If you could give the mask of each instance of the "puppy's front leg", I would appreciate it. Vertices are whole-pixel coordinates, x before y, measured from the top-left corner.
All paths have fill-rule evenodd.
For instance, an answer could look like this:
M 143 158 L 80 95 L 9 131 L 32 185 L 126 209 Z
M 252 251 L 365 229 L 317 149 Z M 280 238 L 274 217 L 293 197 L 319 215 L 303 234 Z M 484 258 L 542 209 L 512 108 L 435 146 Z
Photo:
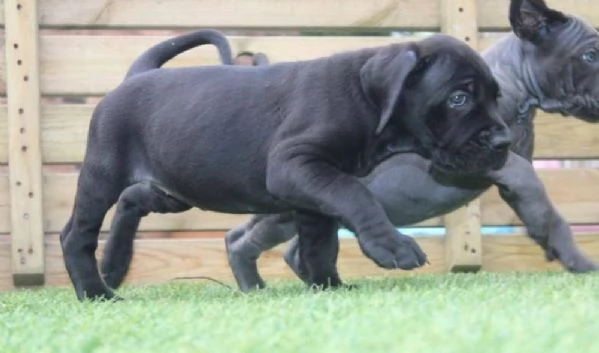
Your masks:
M 416 242 L 410 237 L 399 234 L 387 217 L 380 203 L 376 201 L 368 189 L 361 183 L 357 177 L 344 173 L 326 162 L 317 159 L 313 156 L 301 157 L 297 155 L 290 158 L 282 158 L 278 155 L 270 160 L 267 175 L 267 186 L 270 192 L 300 209 L 310 210 L 340 220 L 357 234 L 359 244 L 364 254 L 375 262 L 378 266 L 388 269 L 398 268 L 407 270 L 419 267 L 426 263 L 427 257 Z
M 575 242 L 569 225 L 558 212 L 550 201 L 543 185 L 530 162 L 514 153 L 510 153 L 508 161 L 503 168 L 490 174 L 498 188 L 502 199 L 506 201 L 524 223 L 530 237 L 542 247 L 549 261 L 558 260 L 568 270 L 572 272 L 586 272 L 599 269 L 597 265 L 581 252 Z

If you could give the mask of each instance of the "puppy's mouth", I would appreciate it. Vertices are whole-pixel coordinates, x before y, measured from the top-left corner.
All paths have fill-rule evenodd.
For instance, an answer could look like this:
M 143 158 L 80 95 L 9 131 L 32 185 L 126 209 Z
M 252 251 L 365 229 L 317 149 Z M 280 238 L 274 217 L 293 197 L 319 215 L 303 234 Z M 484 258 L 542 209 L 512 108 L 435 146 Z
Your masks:
M 589 95 L 575 95 L 562 100 L 561 99 L 559 104 L 544 104 L 544 102 L 540 104 L 540 108 L 550 113 L 558 113 L 566 117 L 570 116 L 586 122 L 593 123 L 599 122 L 599 98 Z
M 450 176 L 483 176 L 494 170 L 502 168 L 505 164 L 507 160 L 509 152 L 509 146 L 504 146 L 497 148 L 490 146 L 489 143 L 479 138 L 468 142 L 459 149 L 454 151 L 449 151 L 442 148 L 438 148 L 433 151 L 431 160 L 432 162 L 431 167 L 437 171 Z
M 571 101 L 567 110 L 568 114 L 578 119 L 591 123 L 595 123 L 599 122 L 599 99 L 589 96 L 575 96 Z

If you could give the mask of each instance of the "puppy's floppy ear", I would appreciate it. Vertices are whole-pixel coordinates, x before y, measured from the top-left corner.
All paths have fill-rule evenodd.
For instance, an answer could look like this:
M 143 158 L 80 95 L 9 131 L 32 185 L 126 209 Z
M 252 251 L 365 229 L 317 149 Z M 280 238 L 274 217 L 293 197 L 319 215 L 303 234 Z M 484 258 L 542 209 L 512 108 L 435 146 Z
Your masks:
M 392 46 L 382 49 L 371 57 L 362 67 L 360 71 L 360 78 L 363 90 L 372 103 L 381 110 L 380 119 L 379 123 L 376 129 L 376 135 L 379 135 L 392 118 L 396 106 L 402 93 L 405 82 L 411 72 L 415 69 L 419 62 L 419 54 L 416 46 L 411 44 L 405 44 L 398 46 Z
M 509 18 L 512 29 L 517 36 L 534 44 L 540 44 L 544 37 L 554 28 L 568 21 L 568 17 L 561 12 L 549 8 L 546 4 L 544 0 L 512 0 L 510 4 Z

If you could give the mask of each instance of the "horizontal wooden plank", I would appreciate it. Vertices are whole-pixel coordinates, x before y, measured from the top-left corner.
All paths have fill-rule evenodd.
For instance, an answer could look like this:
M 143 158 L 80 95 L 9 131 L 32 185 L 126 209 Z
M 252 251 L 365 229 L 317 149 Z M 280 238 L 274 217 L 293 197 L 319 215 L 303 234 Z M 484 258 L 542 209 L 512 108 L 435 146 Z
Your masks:
M 537 171 L 544 184 L 549 197 L 560 213 L 571 223 L 599 223 L 599 189 L 593 186 L 599 182 L 599 170 L 592 168 L 577 168 L 575 169 L 541 169 Z M 521 222 L 499 196 L 496 188 L 493 188 L 483 195 L 481 202 L 481 211 L 482 223 L 486 225 L 497 225 L 506 224 L 521 225 Z
M 43 93 L 52 95 L 71 94 L 101 95 L 117 86 L 122 80 L 130 64 L 149 47 L 169 38 L 168 36 L 71 36 L 53 35 L 40 37 L 41 89 Z M 309 59 L 328 55 L 341 51 L 384 45 L 391 43 L 410 40 L 415 37 L 298 37 L 276 36 L 249 36 L 247 37 L 228 37 L 234 53 L 244 50 L 261 51 L 267 53 L 272 62 L 276 62 Z M 202 46 L 186 52 L 166 63 L 165 67 L 175 67 L 201 65 L 212 65 L 220 63 L 215 46 Z
M 591 168 L 579 168 L 581 169 L 539 170 L 540 175 L 553 202 L 564 217 L 572 224 L 588 224 L 599 223 L 599 189 L 595 186 L 599 184 L 599 170 Z M 152 214 L 142 220 L 140 230 L 148 231 L 228 230 L 248 220 L 249 215 L 234 215 L 195 210 L 174 214 Z M 71 212 L 75 193 L 77 177 L 77 173 L 46 173 L 44 177 L 44 227 L 47 232 L 60 232 Z M 498 195 L 495 187 L 481 197 L 482 225 L 521 225 L 520 221 Z M 0 178 L 0 233 L 10 233 L 9 210 L 9 204 L 7 194 L 7 177 L 3 174 Z M 101 230 L 108 231 L 114 210 L 110 210 Z M 434 218 L 418 225 L 434 226 L 442 224 L 440 218 Z
M 202 211 L 194 209 L 183 213 L 162 215 L 158 214 L 154 214 L 144 218 L 139 229 L 150 230 L 215 230 L 228 229 L 247 221 L 250 215 L 234 215 Z M 60 231 L 65 224 L 71 212 L 75 194 L 77 174 L 70 174 L 46 174 L 44 179 L 45 229 L 50 232 Z M 114 208 L 114 206 L 109 212 L 105 220 L 102 230 L 109 230 Z
M 192 28 L 203 27 L 226 28 L 304 28 L 309 27 L 332 28 L 440 28 L 440 12 L 438 0 L 374 0 L 370 1 L 352 0 L 315 0 L 306 2 L 290 0 L 256 0 L 234 1 L 204 0 L 199 1 L 189 0 L 135 0 L 121 1 L 99 0 L 45 0 L 39 3 L 40 21 L 43 27 L 96 28 Z M 508 17 L 508 0 L 477 0 L 477 22 L 482 29 L 505 29 L 509 28 Z M 596 5 L 593 0 L 547 0 L 549 5 L 559 10 L 584 17 L 593 23 L 599 25 L 599 13 L 594 10 Z M 0 19 L 3 24 L 3 6 L 0 6 Z
M 558 114 L 548 114 L 541 112 L 535 118 L 535 158 L 552 159 L 599 158 L 599 125 L 591 124 L 572 118 L 565 118 Z
M 234 285 L 234 280 L 229 269 L 222 239 L 176 239 L 170 240 L 158 239 L 136 240 L 135 251 L 130 272 L 126 279 L 125 284 L 156 284 L 171 281 L 183 277 L 208 276 Z M 508 271 L 531 271 L 562 270 L 557 263 L 548 263 L 537 245 L 524 236 L 484 236 L 483 241 L 483 271 L 497 272 Z M 363 255 L 355 239 L 341 239 L 339 259 L 339 271 L 342 277 L 349 281 L 361 277 L 397 277 L 433 273 L 443 273 L 445 269 L 444 239 L 439 237 L 415 239 L 429 256 L 430 265 L 415 271 L 390 271 L 381 269 Z M 46 241 L 46 286 L 70 287 L 71 285 L 65 270 L 59 243 L 55 241 Z M 281 258 L 287 246 L 282 245 L 264 254 L 259 261 L 259 268 L 266 281 L 277 279 L 297 280 Z M 4 240 L 0 245 L 0 290 L 13 290 L 10 268 L 10 243 Z M 599 262 L 599 235 L 578 235 L 575 240 L 588 255 Z M 100 242 L 98 254 L 102 252 L 104 242 Z
M 164 28 L 194 28 L 199 27 L 232 28 L 304 28 L 308 27 L 337 28 L 355 27 L 370 28 L 400 27 L 406 28 L 439 27 L 439 6 L 436 0 L 403 0 L 399 1 L 379 0 L 364 1 L 360 0 L 315 0 L 307 1 L 285 0 L 255 0 L 233 1 L 207 0 L 131 0 L 123 1 L 101 0 L 44 0 L 39 3 L 40 22 L 45 27 L 94 28 L 121 27 Z M 0 1 L 1 9 L 4 1 Z
M 44 94 L 53 95 L 102 95 L 116 87 L 121 81 L 130 64 L 147 48 L 169 38 L 169 36 L 125 35 L 120 36 L 60 35 L 42 35 L 40 39 L 40 61 L 41 89 Z M 385 45 L 396 42 L 402 42 L 421 39 L 429 35 L 425 33 L 405 37 L 375 36 L 233 36 L 228 37 L 234 53 L 245 50 L 266 52 L 272 62 L 276 62 L 311 59 L 328 55 L 342 51 Z M 166 67 L 179 67 L 199 65 L 214 65 L 220 63 L 216 49 L 212 46 L 203 46 L 188 51 L 167 62 Z M 479 50 L 483 51 L 505 36 L 507 32 L 483 33 L 479 35 Z M 6 92 L 4 56 L 0 60 L 0 93 Z M 4 42 L 0 40 L 0 46 L 4 47 Z
M 41 89 L 44 94 L 55 95 L 77 94 L 82 95 L 102 95 L 116 87 L 122 80 L 130 64 L 144 51 L 151 46 L 169 38 L 169 36 L 136 36 L 126 35 L 122 36 L 58 35 L 43 35 L 40 39 L 40 61 Z M 228 36 L 234 53 L 244 50 L 259 51 L 266 53 L 273 62 L 313 59 L 342 51 L 384 45 L 396 42 L 423 39 L 426 34 L 405 37 L 375 36 L 313 36 Z M 216 49 L 212 46 L 203 46 L 188 51 L 167 62 L 166 67 L 179 67 L 199 65 L 214 65 L 220 63 Z M 481 50 L 487 49 L 506 33 L 481 35 L 479 46 Z M 0 58 L 0 93 L 6 93 L 4 57 Z M 5 41 L 0 41 L 2 49 Z
M 82 161 L 84 154 L 88 127 L 94 105 L 61 104 L 42 104 L 42 158 L 45 163 L 78 163 Z M 586 123 L 572 118 L 564 118 L 560 115 L 548 114 L 540 112 L 535 120 L 536 131 L 535 136 L 535 158 L 552 159 L 599 158 L 599 125 Z M 6 106 L 0 104 L 0 163 L 7 163 L 8 137 L 7 133 Z

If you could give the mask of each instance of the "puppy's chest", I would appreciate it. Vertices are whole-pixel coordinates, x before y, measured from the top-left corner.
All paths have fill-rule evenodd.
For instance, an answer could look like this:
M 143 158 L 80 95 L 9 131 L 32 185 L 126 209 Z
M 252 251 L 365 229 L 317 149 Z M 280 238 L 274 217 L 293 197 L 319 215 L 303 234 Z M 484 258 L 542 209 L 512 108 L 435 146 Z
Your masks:
M 509 123 L 508 126 L 512 135 L 512 143 L 510 147 L 512 151 L 525 158 L 530 159 L 532 156 L 534 145 L 534 125 L 533 123 L 534 113 L 530 113 L 525 115 L 520 116 Z

